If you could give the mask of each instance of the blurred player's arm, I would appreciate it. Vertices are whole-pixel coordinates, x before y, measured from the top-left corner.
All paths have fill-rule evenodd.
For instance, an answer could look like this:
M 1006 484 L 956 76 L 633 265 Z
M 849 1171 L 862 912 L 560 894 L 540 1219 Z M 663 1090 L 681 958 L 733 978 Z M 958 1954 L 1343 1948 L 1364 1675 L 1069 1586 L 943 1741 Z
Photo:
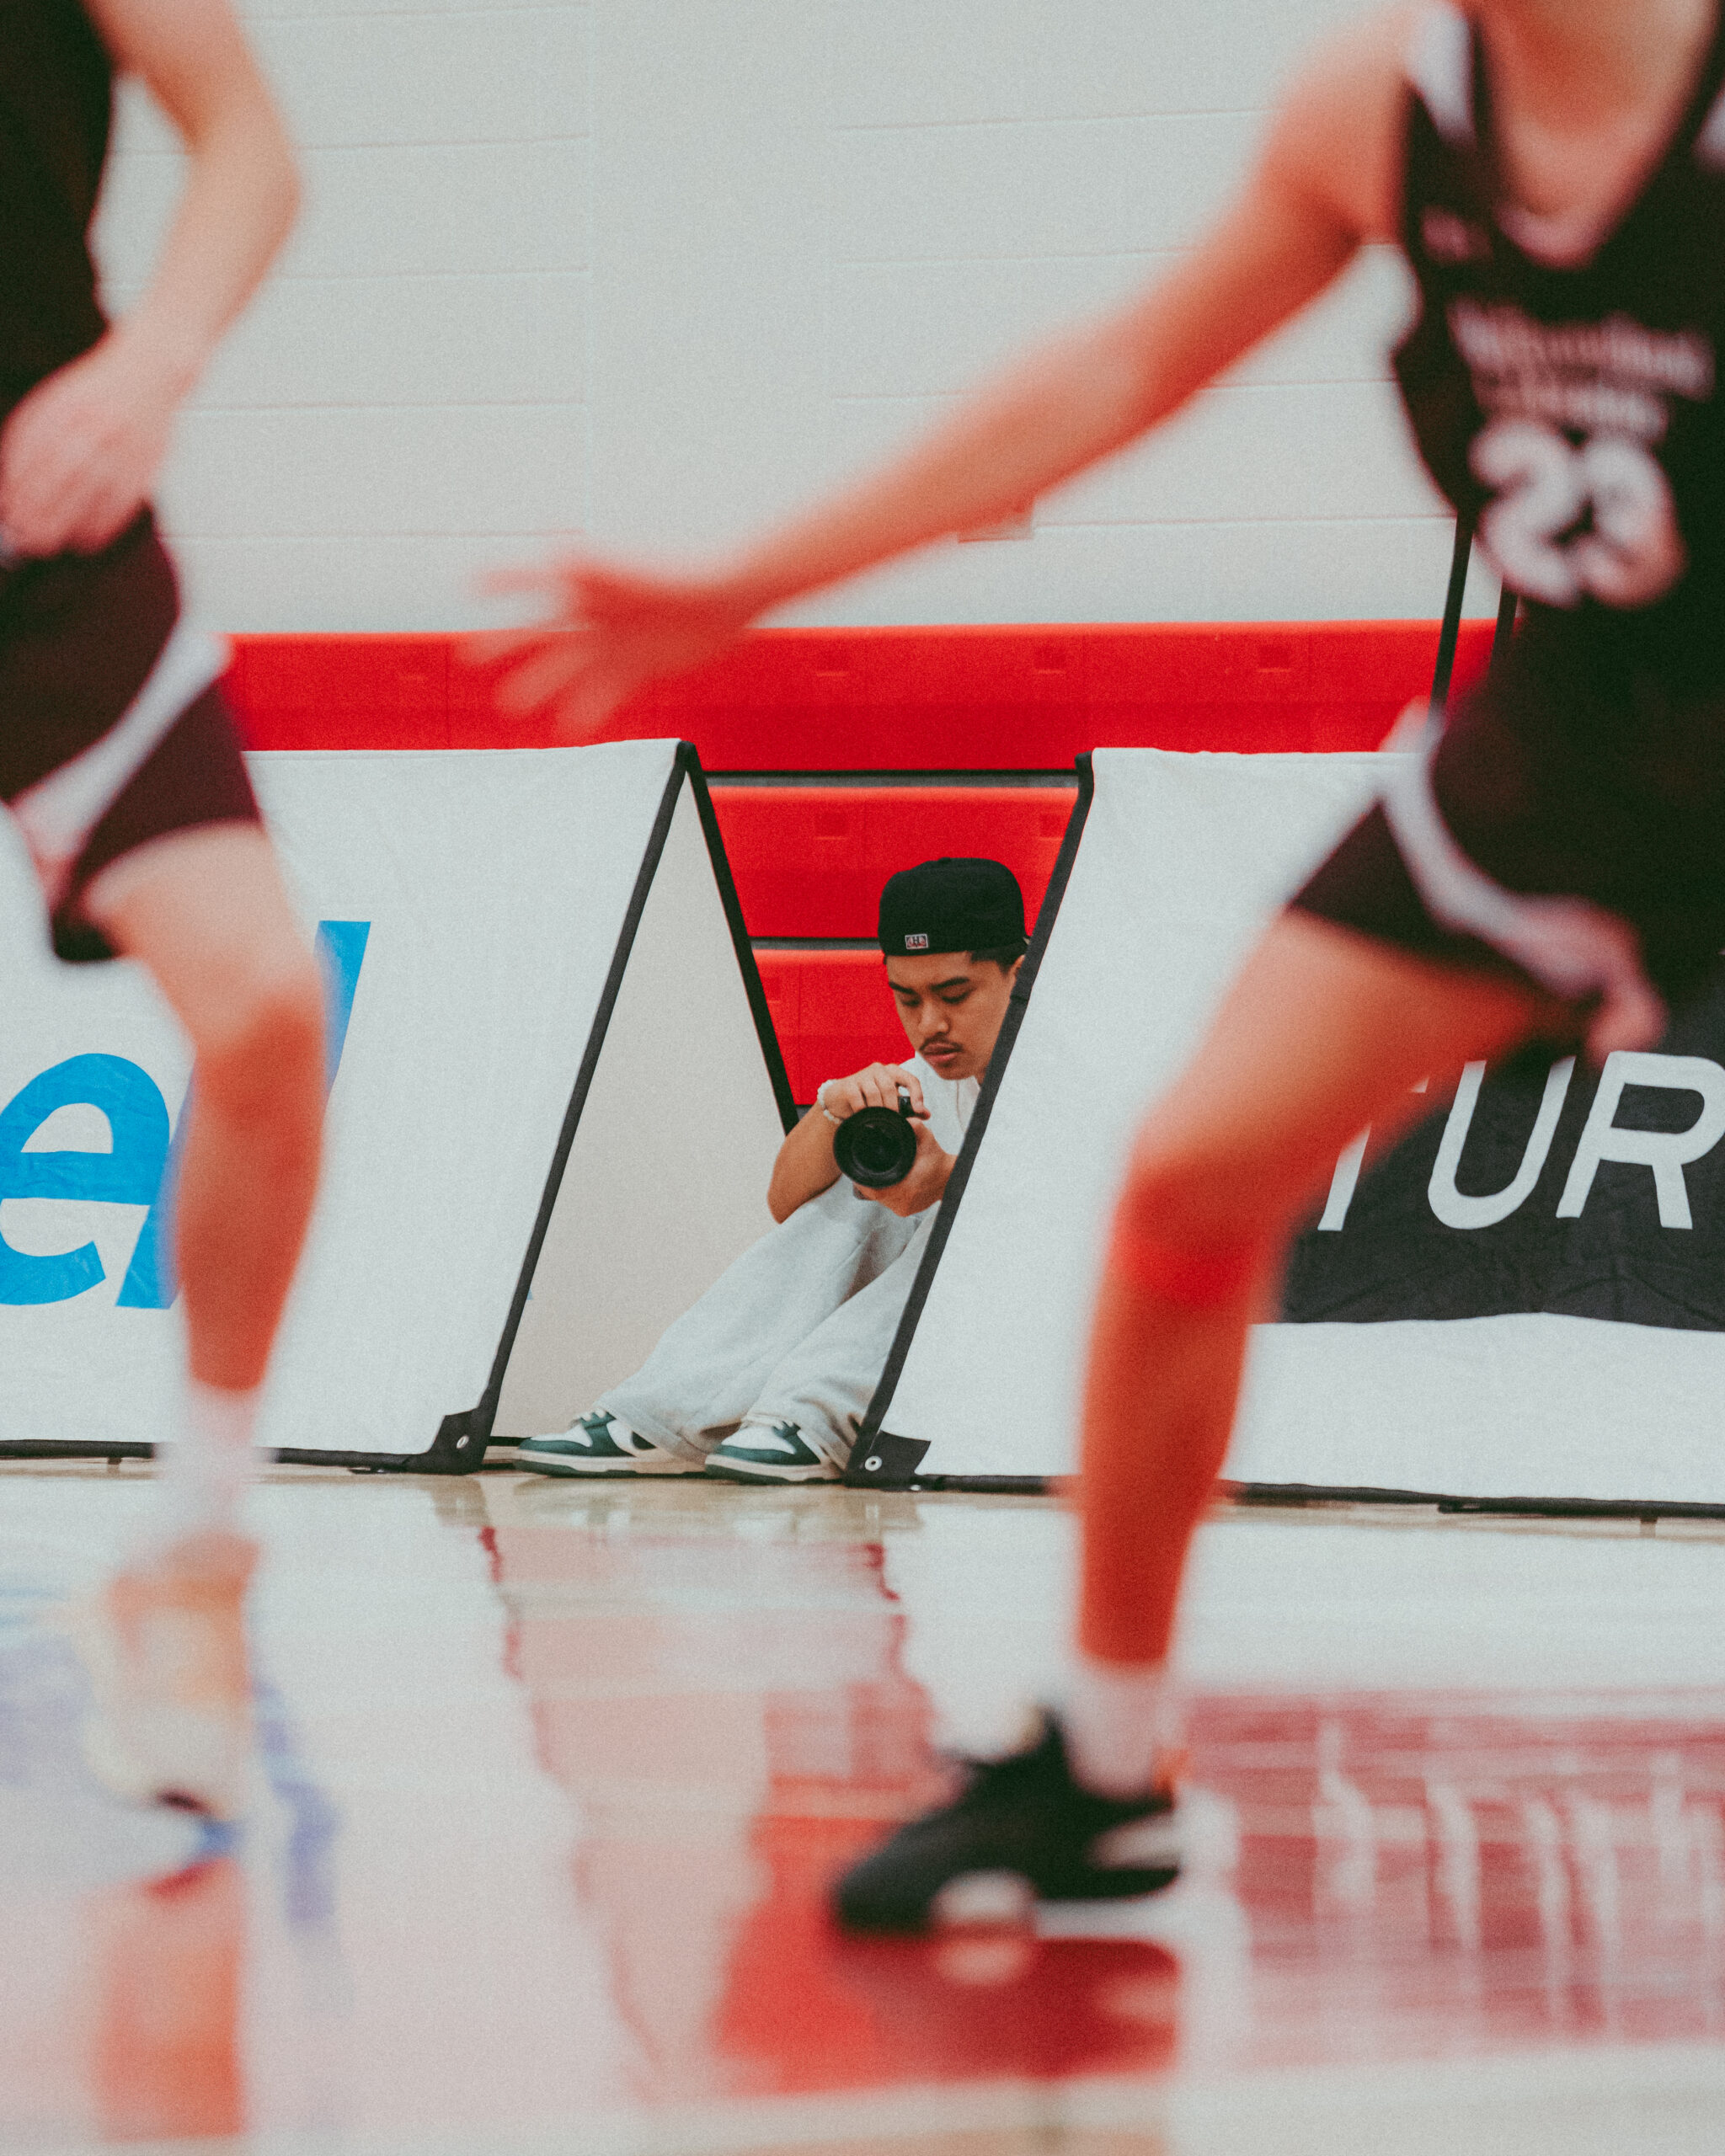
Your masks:
M 172 225 L 146 292 L 89 351 L 47 378 L 17 406 L 0 440 L 0 526 L 18 552 L 37 555 L 99 549 L 122 529 L 145 500 L 165 455 L 174 418 L 229 324 L 251 296 L 291 228 L 298 204 L 298 182 L 289 140 L 228 0 L 88 0 L 90 13 L 119 71 L 142 77 L 176 128 L 189 153 L 186 180 Z
M 1321 51 L 1291 88 L 1247 183 L 1193 254 L 1131 305 L 1037 351 L 905 453 L 710 574 L 676 577 L 623 572 L 580 558 L 494 579 L 494 588 L 542 590 L 554 609 L 543 625 L 484 640 L 486 653 L 521 658 L 502 699 L 519 709 L 552 704 L 569 733 L 587 731 L 644 681 L 697 663 L 768 610 L 927 542 L 999 520 L 1142 435 L 1332 281 L 1363 241 L 1395 237 L 1407 16 L 1397 10 L 1355 29 Z
M 785 1139 L 776 1159 L 769 1187 L 768 1206 L 776 1222 L 782 1223 L 799 1207 L 834 1184 L 841 1174 L 832 1146 L 837 1123 L 867 1107 L 895 1108 L 900 1086 L 911 1095 L 912 1116 L 926 1119 L 927 1109 L 918 1075 L 906 1066 L 874 1064 L 846 1078 L 826 1082 L 822 1088 L 824 1105 L 812 1107 Z M 919 1171 L 923 1168 L 921 1140 L 927 1134 L 926 1120 L 919 1129 Z

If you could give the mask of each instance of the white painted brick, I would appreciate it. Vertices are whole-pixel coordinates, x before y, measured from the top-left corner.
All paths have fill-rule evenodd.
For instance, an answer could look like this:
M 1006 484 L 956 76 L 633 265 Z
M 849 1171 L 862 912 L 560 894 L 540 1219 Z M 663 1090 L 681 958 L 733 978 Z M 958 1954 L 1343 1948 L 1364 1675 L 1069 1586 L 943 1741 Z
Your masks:
M 1093 316 L 1129 302 L 1182 258 L 1172 252 L 1162 254 L 1049 257 L 1035 260 L 836 264 L 832 284 L 833 390 L 841 397 L 950 393 L 966 387 L 1033 340 L 1070 330 Z M 1398 254 L 1375 248 L 1303 316 L 1241 362 L 1232 378 L 1253 381 L 1358 380 L 1383 376 L 1390 344 L 1403 323 L 1408 283 Z
M 465 275 L 369 279 L 287 279 L 268 286 L 219 352 L 195 400 L 199 408 L 261 410 L 276 407 L 554 403 L 583 400 L 585 395 L 587 275 L 580 272 L 519 276 Z
M 585 408 L 569 406 L 277 410 L 263 413 L 192 412 L 185 415 L 164 504 L 171 528 L 205 539 L 562 532 L 578 521 L 584 495 L 588 443 Z
M 1442 504 L 1417 457 L 1398 401 L 1386 382 L 1219 387 L 1204 392 L 1156 435 L 1054 495 L 1047 507 L 1047 522 L 1071 524 L 1398 518 L 1442 515 Z
M 567 142 L 312 151 L 302 159 L 306 198 L 301 219 L 275 275 L 359 275 L 576 270 L 585 266 L 589 253 L 587 144 Z M 105 274 L 119 287 L 134 286 L 154 261 L 181 184 L 177 159 L 138 157 L 115 168 L 99 221 L 96 248 Z
M 1210 0 L 1208 5 L 1145 5 L 1145 0 L 846 0 L 834 8 L 834 117 L 840 125 L 886 126 L 1026 117 L 1066 117 L 1256 109 L 1266 105 L 1312 37 L 1360 13 L 1355 0 L 1301 0 L 1298 6 L 1263 0 Z
M 1123 302 L 1179 258 L 1171 253 L 929 263 L 893 261 L 838 264 L 831 275 L 832 385 L 838 397 L 869 397 L 948 393 L 961 390 L 1031 343 Z
M 729 542 L 814 488 L 825 477 L 828 236 L 825 213 L 829 138 L 820 87 L 826 47 L 825 13 L 801 0 L 686 0 L 679 5 L 638 8 L 617 0 L 595 10 L 595 241 L 590 394 L 595 419 L 593 528 L 601 542 L 657 556 L 698 554 Z
M 1452 542 L 1451 523 L 1437 518 L 1261 524 L 1172 525 L 1039 531 L 1030 542 L 946 546 L 785 611 L 782 621 L 819 626 L 1031 622 L 1433 618 L 1441 606 Z M 1476 564 L 1466 587 L 1467 613 L 1490 616 L 1498 605 L 1497 581 Z
M 1204 5 L 1144 6 L 1137 0 L 1083 0 L 1070 8 L 1060 0 L 1042 0 L 1033 9 L 1035 112 L 1055 115 L 1106 112 L 1197 112 L 1267 108 L 1314 39 L 1361 14 L 1356 0 L 1208 0 Z
M 587 9 L 572 6 L 558 8 L 496 8 L 424 15 L 364 13 L 258 24 L 257 47 L 296 140 L 309 147 L 430 142 L 502 142 L 560 138 L 587 132 Z
M 834 137 L 834 253 L 840 261 L 934 259 L 1133 252 L 1190 243 L 1241 175 L 1263 125 L 1258 115 L 1221 114 L 1139 119 L 1005 123 L 973 127 L 836 131 Z
M 1420 516 L 1440 515 L 1439 502 L 1418 461 L 1396 398 L 1386 382 L 1366 382 L 1213 387 L 1140 445 L 1048 497 L 1037 511 L 1039 526 Z M 862 467 L 951 409 L 949 400 L 864 400 L 842 408 L 835 422 L 836 440 L 847 466 Z
M 499 606 L 478 590 L 479 579 L 489 570 L 542 558 L 547 547 L 544 534 L 387 534 L 355 537 L 189 537 L 169 532 L 189 599 L 204 617 L 236 632 L 435 632 L 497 626 Z
M 109 189 L 112 192 L 114 167 L 134 157 L 178 153 L 180 138 L 140 81 L 123 77 L 116 83 L 109 152 Z
M 590 11 L 583 0 L 543 6 L 394 9 L 334 3 L 318 13 L 253 13 L 254 45 L 296 142 L 302 149 L 436 142 L 501 142 L 562 138 L 589 132 Z M 116 155 L 177 151 L 179 136 L 140 83 L 125 79 L 117 93 L 114 145 Z
M 393 17 L 413 17 L 486 12 L 493 8 L 511 11 L 535 4 L 535 0 L 365 0 L 358 6 L 354 0 L 236 0 L 239 13 L 254 32 L 275 21 L 345 19 L 356 13 Z M 558 12 L 569 4 L 569 0 L 537 0 L 546 12 Z
M 432 628 L 484 618 L 468 584 L 478 566 L 540 553 L 548 535 L 585 525 L 604 543 L 670 558 L 728 545 L 896 442 L 1025 342 L 1120 301 L 1188 247 L 1242 172 L 1296 51 L 1354 8 L 1348 0 L 241 0 L 302 146 L 308 206 L 277 275 L 216 360 L 184 421 L 163 497 L 193 583 L 214 615 L 238 628 Z M 1380 251 L 1157 440 L 1044 504 L 1030 542 L 945 549 L 810 603 L 803 617 L 835 622 L 1431 615 L 1441 599 L 1450 531 L 1409 449 L 1385 377 L 1384 350 L 1406 305 L 1406 272 Z M 180 181 L 172 132 L 128 89 L 98 241 L 110 291 L 123 305 L 148 270 Z
M 1032 56 L 1039 40 L 1030 24 L 1035 8 L 1000 6 L 997 0 L 948 0 L 948 4 L 931 6 L 924 0 L 841 0 L 832 8 L 832 117 L 838 125 L 899 125 L 1028 117 L 1033 109 Z
M 134 288 L 152 269 L 184 183 L 184 168 L 177 155 L 151 153 L 115 154 L 109 163 L 92 234 L 93 252 L 106 288 L 118 290 Z

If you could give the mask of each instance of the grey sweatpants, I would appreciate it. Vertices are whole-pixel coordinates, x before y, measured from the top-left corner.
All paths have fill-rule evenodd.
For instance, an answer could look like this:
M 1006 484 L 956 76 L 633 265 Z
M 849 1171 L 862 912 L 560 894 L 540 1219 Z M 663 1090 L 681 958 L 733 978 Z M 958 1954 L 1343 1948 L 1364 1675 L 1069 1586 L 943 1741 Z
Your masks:
M 660 1445 L 688 1459 L 702 1459 L 741 1424 L 795 1423 L 809 1444 L 842 1466 L 884 1368 L 937 1207 L 907 1220 L 857 1196 L 842 1179 L 804 1204 L 738 1258 L 697 1302 L 668 1328 L 642 1368 L 595 1403 Z

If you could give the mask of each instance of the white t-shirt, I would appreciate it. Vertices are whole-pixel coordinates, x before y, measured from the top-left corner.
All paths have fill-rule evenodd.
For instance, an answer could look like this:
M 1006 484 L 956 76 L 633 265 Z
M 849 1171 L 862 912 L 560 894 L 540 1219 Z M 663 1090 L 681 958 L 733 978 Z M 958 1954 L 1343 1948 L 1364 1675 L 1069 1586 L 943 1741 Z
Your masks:
M 974 1076 L 954 1080 L 940 1077 L 920 1055 L 912 1058 L 906 1067 L 914 1071 L 920 1081 L 929 1113 L 928 1129 L 944 1150 L 955 1155 L 959 1152 L 980 1091 L 980 1081 Z

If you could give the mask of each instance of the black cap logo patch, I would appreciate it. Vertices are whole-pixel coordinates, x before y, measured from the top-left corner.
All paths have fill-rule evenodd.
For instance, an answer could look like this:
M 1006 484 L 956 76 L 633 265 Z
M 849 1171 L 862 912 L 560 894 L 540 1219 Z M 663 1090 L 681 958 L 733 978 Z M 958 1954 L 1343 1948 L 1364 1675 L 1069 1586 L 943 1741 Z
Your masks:
M 927 951 L 929 947 L 929 938 L 927 933 L 913 934 L 906 933 L 904 938 L 905 951 Z

